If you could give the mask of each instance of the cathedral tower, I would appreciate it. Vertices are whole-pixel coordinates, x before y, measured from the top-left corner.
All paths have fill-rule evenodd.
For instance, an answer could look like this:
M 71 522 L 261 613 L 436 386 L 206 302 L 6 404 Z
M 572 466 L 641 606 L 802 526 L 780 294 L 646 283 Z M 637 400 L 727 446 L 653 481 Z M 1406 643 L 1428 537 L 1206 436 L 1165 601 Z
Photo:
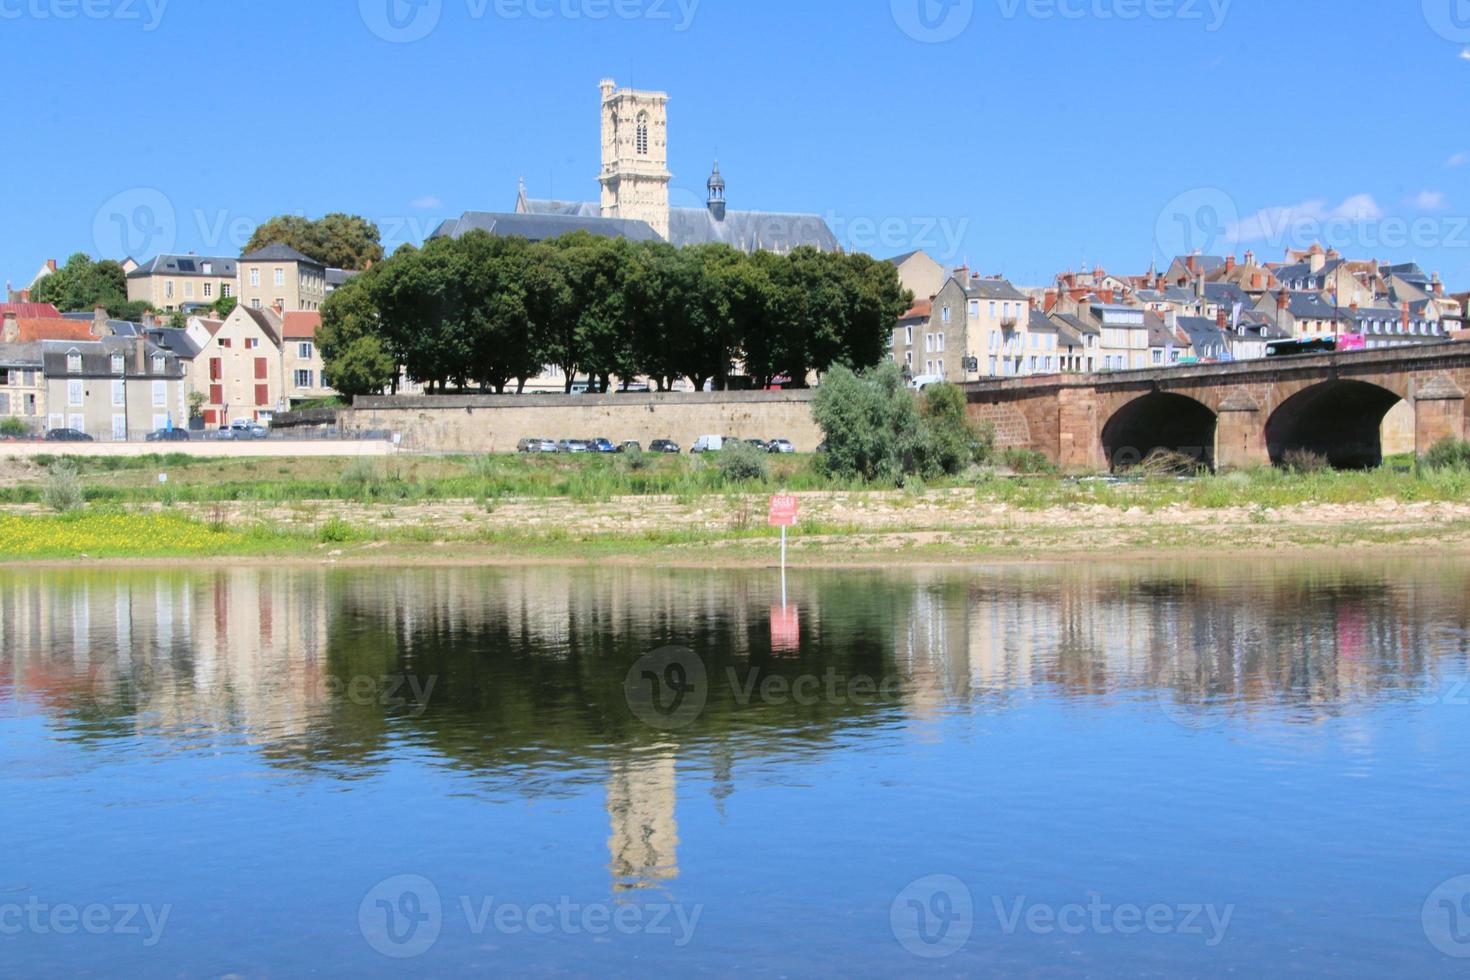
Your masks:
M 670 202 L 669 189 L 672 176 L 668 169 L 667 140 L 667 93 L 618 89 L 612 80 L 606 79 L 601 82 L 602 132 L 601 215 L 606 218 L 619 218 L 645 221 L 667 241 L 670 236 Z

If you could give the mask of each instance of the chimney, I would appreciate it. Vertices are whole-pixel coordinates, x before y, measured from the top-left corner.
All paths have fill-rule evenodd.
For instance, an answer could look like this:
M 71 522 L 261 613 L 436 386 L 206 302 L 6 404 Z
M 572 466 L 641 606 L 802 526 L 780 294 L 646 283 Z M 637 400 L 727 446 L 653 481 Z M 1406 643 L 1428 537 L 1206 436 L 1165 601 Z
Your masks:
M 1320 248 L 1314 248 L 1309 259 L 1309 267 L 1312 274 L 1318 273 L 1325 267 L 1326 261 L 1326 257 Z
M 1434 295 L 1439 296 L 1444 296 L 1444 285 L 1441 280 L 1438 272 L 1433 272 L 1431 280 L 1431 288 Z
M 1405 334 L 1409 333 L 1409 328 L 1411 317 L 1410 303 L 1407 301 L 1402 302 L 1402 315 L 1403 331 Z
M 1236 261 L 1234 255 L 1233 254 L 1226 256 L 1225 269 L 1226 274 L 1232 273 L 1236 267 Z
M 1284 287 L 1278 292 L 1277 299 L 1277 307 L 1279 311 L 1284 311 L 1288 309 L 1290 297 L 1289 291 Z
M 1245 253 L 1244 260 L 1246 265 L 1255 265 L 1255 255 L 1253 251 L 1248 251 Z
M 15 313 L 11 311 L 7 311 L 4 315 L 3 324 L 3 343 L 14 343 L 19 341 L 19 331 L 18 320 Z
M 108 336 L 112 333 L 109 323 L 109 317 L 106 308 L 100 304 L 94 307 L 91 333 L 94 338 L 100 338 Z
M 967 265 L 954 268 L 953 277 L 963 285 L 969 281 L 969 269 Z
M 1189 272 L 1193 275 L 1196 271 L 1197 261 L 1195 256 L 1192 255 L 1187 257 L 1186 265 Z
M 144 376 L 147 372 L 147 358 L 146 349 L 147 341 L 145 336 L 140 335 L 134 338 L 135 360 L 136 373 Z
M 1227 329 L 1227 316 L 1223 305 L 1218 308 L 1216 322 L 1217 327 L 1222 333 Z
M 19 295 L 19 303 L 30 303 L 30 292 L 29 288 L 20 290 Z
M 56 259 L 48 259 L 46 263 L 47 268 L 52 272 L 58 271 L 58 264 Z

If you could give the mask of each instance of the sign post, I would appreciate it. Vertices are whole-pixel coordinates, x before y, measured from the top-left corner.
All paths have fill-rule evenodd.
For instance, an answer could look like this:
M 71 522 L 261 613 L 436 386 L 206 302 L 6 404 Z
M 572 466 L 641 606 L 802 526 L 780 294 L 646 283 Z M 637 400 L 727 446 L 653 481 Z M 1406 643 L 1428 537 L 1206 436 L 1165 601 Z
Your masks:
M 787 605 L 786 568 L 787 529 L 796 525 L 799 511 L 799 500 L 792 494 L 779 494 L 771 497 L 769 513 L 769 525 L 781 528 L 781 574 L 782 604 L 783 610 Z

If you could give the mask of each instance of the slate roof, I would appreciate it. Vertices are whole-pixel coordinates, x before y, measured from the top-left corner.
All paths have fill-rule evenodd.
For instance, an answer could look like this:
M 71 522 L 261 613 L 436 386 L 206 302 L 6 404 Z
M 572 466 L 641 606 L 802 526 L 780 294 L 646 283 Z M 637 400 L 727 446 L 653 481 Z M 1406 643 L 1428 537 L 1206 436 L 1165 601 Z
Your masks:
M 923 249 L 916 249 L 885 260 L 888 263 L 897 266 L 899 266 L 909 259 L 920 253 Z
M 281 341 L 275 319 L 264 309 L 259 310 L 248 307 L 237 307 L 254 320 L 262 331 L 272 342 L 276 347 L 280 347 Z
M 1224 267 L 1226 261 L 1223 256 L 1205 255 L 1190 256 L 1186 255 L 1178 255 L 1171 261 L 1170 268 L 1176 263 L 1187 268 L 1189 260 L 1193 258 L 1196 264 L 1196 273 L 1208 275 Z
M 1320 293 L 1309 291 L 1289 291 L 1289 300 L 1288 311 L 1294 318 L 1331 319 L 1349 312 L 1349 306 L 1336 306 L 1322 297 Z
M 1212 303 L 1232 306 L 1236 303 L 1240 303 L 1244 307 L 1251 307 L 1255 301 L 1236 282 L 1216 282 L 1204 284 L 1205 299 Z
M 0 366 L 6 367 L 33 368 L 40 368 L 42 364 L 42 352 L 40 343 L 0 343 Z
M 311 266 L 325 270 L 325 266 L 316 260 L 283 243 L 275 243 L 242 256 L 239 261 L 244 262 L 294 262 Z
M 795 214 L 727 209 L 724 221 L 717 220 L 708 208 L 674 208 L 670 209 L 670 243 L 680 247 L 699 244 L 724 243 L 746 252 L 760 250 L 787 252 L 804 245 L 828 252 L 840 251 L 840 244 L 825 219 L 816 214 Z M 625 219 L 603 219 L 598 204 L 526 199 L 527 215 L 572 217 L 599 222 Z M 911 252 L 892 261 L 898 261 L 915 253 Z M 610 237 L 632 237 L 627 234 Z
M 627 219 L 613 219 L 556 213 L 465 212 L 460 218 L 445 220 L 429 238 L 459 238 L 473 230 L 481 230 L 496 236 L 521 237 L 533 242 L 545 241 L 578 231 L 585 231 L 595 235 L 638 241 L 662 241 L 660 237 L 646 222 Z
M 1015 288 L 1008 280 L 982 279 L 972 279 L 967 283 L 961 283 L 968 297 L 973 299 L 1027 302 L 1028 297 Z
M 1225 335 L 1220 331 L 1214 320 L 1202 317 L 1179 317 L 1176 323 L 1189 339 L 1197 357 L 1204 358 L 1218 357 L 1221 353 L 1229 350 Z
M 135 340 L 126 338 L 105 338 L 86 342 L 48 341 L 42 343 L 43 369 L 48 377 L 60 379 L 86 377 L 117 377 L 111 366 L 112 354 L 122 354 L 125 358 L 125 378 L 178 379 L 184 374 L 178 356 L 150 342 L 145 342 L 145 365 L 141 374 L 137 369 Z M 66 359 L 73 350 L 82 354 L 82 369 L 80 373 L 67 371 Z M 161 353 L 165 358 L 164 373 L 153 374 L 153 357 Z
M 237 278 L 237 260 L 232 257 L 217 257 L 189 255 L 160 254 L 126 275 L 130 279 L 146 278 L 156 274 L 164 274 L 178 276 L 205 276 L 203 269 L 206 263 L 210 265 L 212 271 L 206 274 L 212 278 Z
M 329 268 L 326 271 L 325 279 L 328 286 L 334 288 L 338 288 L 360 275 L 360 271 Z
M 1072 314 L 1053 313 L 1053 318 L 1060 321 L 1080 336 L 1099 335 L 1100 331 L 1096 326 Z

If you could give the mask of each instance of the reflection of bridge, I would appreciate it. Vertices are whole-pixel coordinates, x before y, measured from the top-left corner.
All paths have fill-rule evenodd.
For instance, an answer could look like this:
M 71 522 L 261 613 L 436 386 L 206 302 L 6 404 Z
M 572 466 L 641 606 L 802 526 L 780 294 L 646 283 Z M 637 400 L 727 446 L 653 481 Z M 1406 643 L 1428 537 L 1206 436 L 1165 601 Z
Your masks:
M 1470 343 L 1447 343 L 1372 351 L 1330 354 L 1224 364 L 1160 368 L 1101 375 L 1059 375 L 967 383 L 970 415 L 995 425 L 998 446 L 1035 449 L 1065 468 L 1098 470 L 1134 462 L 1158 447 L 1188 452 L 1221 467 L 1245 467 L 1281 461 L 1290 450 L 1308 450 L 1326 456 L 1334 465 L 1347 468 L 1377 465 L 1382 460 L 1381 427 L 1386 414 L 1402 401 L 1413 407 L 1416 448 L 1420 456 L 1444 437 L 1466 437 L 1466 391 L 1470 389 Z

